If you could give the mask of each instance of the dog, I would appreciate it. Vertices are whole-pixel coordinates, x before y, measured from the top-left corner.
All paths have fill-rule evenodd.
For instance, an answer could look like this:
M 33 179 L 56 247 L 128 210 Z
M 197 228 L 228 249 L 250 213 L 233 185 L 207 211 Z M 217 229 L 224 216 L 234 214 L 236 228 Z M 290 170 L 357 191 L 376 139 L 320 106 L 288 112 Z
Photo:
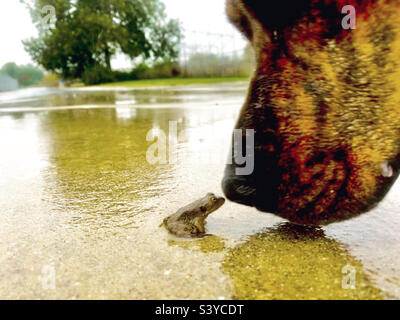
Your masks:
M 399 173 L 400 157 L 400 0 L 338 0 L 303 0 L 289 1 L 227 0 L 226 8 L 229 19 L 251 43 L 256 59 L 256 70 L 252 78 L 246 102 L 242 109 L 235 130 L 242 129 L 244 142 L 250 132 L 254 133 L 254 170 L 249 175 L 238 175 L 236 169 L 241 167 L 233 160 L 226 167 L 222 185 L 224 193 L 229 200 L 275 214 L 297 224 L 310 225 L 324 225 L 354 217 L 370 210 L 381 201 L 395 181 Z

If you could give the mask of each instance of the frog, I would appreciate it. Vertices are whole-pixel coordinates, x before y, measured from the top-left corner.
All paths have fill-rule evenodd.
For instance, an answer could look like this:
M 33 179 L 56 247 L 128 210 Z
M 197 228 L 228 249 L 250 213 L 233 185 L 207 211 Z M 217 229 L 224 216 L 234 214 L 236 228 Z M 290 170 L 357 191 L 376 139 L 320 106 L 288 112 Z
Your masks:
M 171 234 L 181 238 L 200 238 L 205 236 L 205 225 L 207 217 L 212 213 L 220 208 L 225 202 L 225 198 L 216 196 L 214 193 L 208 193 L 207 195 L 181 208 L 175 213 L 167 217 L 160 226 L 164 226 Z

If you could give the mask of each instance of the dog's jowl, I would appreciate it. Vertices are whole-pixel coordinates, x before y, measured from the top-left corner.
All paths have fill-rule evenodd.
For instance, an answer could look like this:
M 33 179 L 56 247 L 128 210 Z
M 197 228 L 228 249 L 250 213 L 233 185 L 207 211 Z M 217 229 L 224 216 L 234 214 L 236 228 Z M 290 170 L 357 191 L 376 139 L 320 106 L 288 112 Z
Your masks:
M 227 165 L 223 185 L 224 192 L 230 200 L 255 207 L 263 211 L 274 213 L 295 223 L 318 225 L 339 221 L 356 216 L 373 208 L 386 194 L 398 176 L 400 156 L 400 0 L 344 0 L 279 0 L 269 8 L 270 1 L 246 0 L 227 0 L 227 10 L 229 18 L 248 39 L 254 48 L 257 64 L 246 101 L 237 123 L 236 129 L 242 129 L 244 142 L 246 137 L 246 130 L 254 130 L 254 169 L 249 175 L 238 175 L 235 161 Z

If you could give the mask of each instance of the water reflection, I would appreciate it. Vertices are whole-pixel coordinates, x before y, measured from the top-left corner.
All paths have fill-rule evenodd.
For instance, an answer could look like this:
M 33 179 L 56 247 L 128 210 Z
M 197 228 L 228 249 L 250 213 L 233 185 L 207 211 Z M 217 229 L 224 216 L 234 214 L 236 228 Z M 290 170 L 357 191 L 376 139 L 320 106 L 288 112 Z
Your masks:
M 93 110 L 69 110 L 50 113 L 42 119 L 42 126 L 46 128 L 46 132 L 51 150 L 50 160 L 55 170 L 56 176 L 50 176 L 48 186 L 53 191 L 49 194 L 61 195 L 57 201 L 63 201 L 65 205 L 82 213 L 100 214 L 105 215 L 126 214 L 128 218 L 142 212 L 147 209 L 140 200 L 147 199 L 162 195 L 168 187 L 168 177 L 172 175 L 174 170 L 172 166 L 151 166 L 146 160 L 146 151 L 148 147 L 145 136 L 155 120 L 166 131 L 169 118 L 168 113 L 156 113 L 151 117 L 147 117 L 138 110 L 125 109 L 122 111 L 118 109 L 95 109 Z
M 49 152 L 48 159 L 50 163 L 49 169 L 45 172 L 47 201 L 80 213 L 72 220 L 83 224 L 87 220 L 92 222 L 93 216 L 103 217 L 107 216 L 115 222 L 109 226 L 132 224 L 131 218 L 141 213 L 150 212 L 156 207 L 163 204 L 163 197 L 176 191 L 177 186 L 195 182 L 199 179 L 187 173 L 194 172 L 195 165 L 201 165 L 209 170 L 221 172 L 229 145 L 229 136 L 238 108 L 228 111 L 217 107 L 204 109 L 164 108 L 160 109 L 150 108 L 117 107 L 102 109 L 69 109 L 37 114 L 41 124 L 41 132 L 47 141 Z M 167 150 L 175 148 L 171 151 L 177 155 L 177 161 L 172 161 L 168 151 L 167 163 L 153 165 L 146 160 L 147 151 L 154 142 L 145 140 L 150 130 L 157 128 L 168 136 L 170 134 L 171 120 L 175 123 L 181 139 L 172 145 L 168 140 Z M 202 155 L 218 155 L 214 163 L 198 161 Z M 219 185 L 219 180 L 214 181 Z
M 372 282 L 366 275 L 361 263 L 348 253 L 339 242 L 325 236 L 324 232 L 320 229 L 300 227 L 290 224 L 283 224 L 266 232 L 252 236 L 249 240 L 229 251 L 223 263 L 223 267 L 230 276 L 233 282 L 235 290 L 235 297 L 241 299 L 381 299 L 383 296 L 381 291 L 373 286 Z M 355 290 L 343 289 L 342 284 L 344 276 L 342 272 L 344 266 L 352 266 L 356 271 Z
M 223 252 L 222 268 L 229 276 L 233 285 L 233 299 L 265 300 L 298 299 L 382 299 L 383 293 L 377 288 L 366 274 L 363 265 L 356 259 L 338 242 L 331 238 L 326 237 L 324 232 L 321 228 L 306 227 L 285 223 L 251 236 L 241 244 L 230 247 L 224 246 L 224 240 L 216 236 L 207 237 L 196 241 L 190 241 L 169 240 L 170 245 L 192 250 L 199 250 L 205 253 L 216 252 Z M 346 289 L 343 285 L 343 279 L 348 274 L 342 272 L 346 266 L 355 269 L 355 289 Z
M 116 108 L 115 110 L 117 119 L 124 120 L 130 120 L 136 117 L 137 113 L 136 109 L 127 107 L 128 108 Z
M 241 83 L 237 84 L 234 83 L 227 85 L 222 84 L 204 88 L 195 86 L 188 86 L 185 88 L 177 88 L 171 87 L 143 89 L 111 88 L 102 88 L 62 89 L 44 88 L 26 89 L 0 94 L 0 111 L 7 109 L 14 111 L 39 108 L 54 107 L 79 106 L 133 105 L 137 106 L 142 105 L 181 104 L 200 104 L 204 105 L 204 103 L 215 105 L 226 102 L 227 98 L 231 101 L 244 98 L 246 86 Z

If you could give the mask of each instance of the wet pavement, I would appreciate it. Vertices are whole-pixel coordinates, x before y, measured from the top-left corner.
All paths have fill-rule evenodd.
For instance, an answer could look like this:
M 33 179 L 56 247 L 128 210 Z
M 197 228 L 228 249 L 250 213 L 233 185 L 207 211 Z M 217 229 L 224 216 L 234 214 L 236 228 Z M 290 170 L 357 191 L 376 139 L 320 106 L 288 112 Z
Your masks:
M 164 217 L 209 192 L 222 193 L 220 185 L 232 130 L 245 97 L 247 83 L 140 89 L 119 88 L 49 89 L 34 88 L 0 94 L 0 211 L 2 218 L 0 225 L 0 298 L 127 299 L 329 299 L 400 298 L 400 199 L 400 183 L 396 183 L 382 203 L 372 211 L 352 220 L 331 225 L 321 229 L 298 228 L 272 215 L 229 202 L 209 217 L 206 229 L 211 236 L 196 240 L 183 240 L 175 238 L 159 226 Z M 168 164 L 152 164 L 148 162 L 149 148 L 157 141 L 150 138 L 164 131 L 168 144 L 165 154 Z M 354 290 L 347 286 L 350 272 L 355 275 Z

